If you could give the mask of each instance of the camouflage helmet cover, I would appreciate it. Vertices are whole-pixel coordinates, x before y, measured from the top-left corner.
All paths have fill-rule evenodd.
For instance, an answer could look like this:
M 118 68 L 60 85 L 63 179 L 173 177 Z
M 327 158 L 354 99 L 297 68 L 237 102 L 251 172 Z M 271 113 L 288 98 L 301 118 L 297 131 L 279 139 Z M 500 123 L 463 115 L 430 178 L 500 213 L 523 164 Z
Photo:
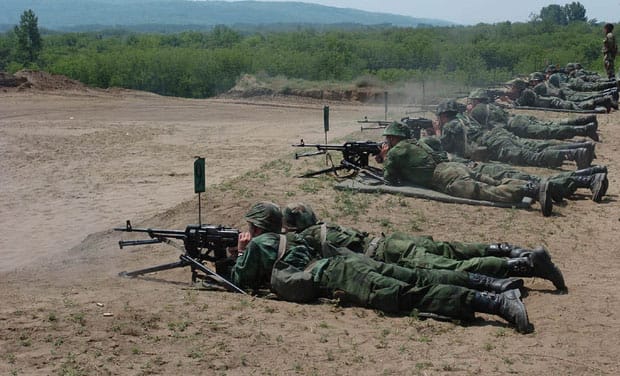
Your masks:
M 488 100 L 489 98 L 487 89 L 479 88 L 471 91 L 468 97 L 470 99 L 484 100 Z
M 548 65 L 545 70 L 545 73 L 554 73 L 558 71 L 558 67 L 555 65 Z
M 531 81 L 543 81 L 545 80 L 545 76 L 544 73 L 540 72 L 534 72 L 530 74 L 529 79 Z
M 244 217 L 246 221 L 251 223 L 255 226 L 269 232 L 273 232 L 277 233 L 281 232 L 282 224 L 282 214 L 278 205 L 274 204 L 275 203 L 265 201 L 257 203 L 251 207 Z
M 405 138 L 410 138 L 411 136 L 410 129 L 405 124 L 395 121 L 394 121 L 385 128 L 382 134 L 384 136 L 395 136 Z
M 315 225 L 318 221 L 314 212 L 308 204 L 302 203 L 291 203 L 286 206 L 283 213 L 283 224 L 286 229 L 297 231 L 302 231 L 310 226 Z
M 576 68 L 576 64 L 574 63 L 567 63 L 565 70 L 568 71 L 572 71 Z
M 444 113 L 455 113 L 455 114 L 459 112 L 459 107 L 455 99 L 449 99 L 448 100 L 444 100 L 437 105 L 436 114 L 440 115 Z
M 524 80 L 520 78 L 516 78 L 512 80 L 511 80 L 506 83 L 507 85 L 516 87 L 517 89 L 521 90 L 525 89 L 528 85 L 527 81 Z
M 550 84 L 558 88 L 560 87 L 560 78 L 558 74 L 552 74 L 549 78 L 548 80 Z

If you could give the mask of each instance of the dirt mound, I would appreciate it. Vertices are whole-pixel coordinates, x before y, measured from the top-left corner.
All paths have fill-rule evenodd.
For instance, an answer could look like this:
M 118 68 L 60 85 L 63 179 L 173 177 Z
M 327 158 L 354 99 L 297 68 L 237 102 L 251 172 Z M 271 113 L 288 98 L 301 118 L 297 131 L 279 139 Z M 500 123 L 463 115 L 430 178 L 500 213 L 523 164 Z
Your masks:
M 22 77 L 15 77 L 15 76 L 5 72 L 0 72 L 0 87 L 17 87 L 27 82 L 27 79 L 26 79 Z
M 219 97 L 228 98 L 243 98 L 273 96 L 291 96 L 323 100 L 338 101 L 350 101 L 367 103 L 383 101 L 384 90 L 379 88 L 367 87 L 342 88 L 314 87 L 308 88 L 303 84 L 298 85 L 292 80 L 274 79 L 266 81 L 259 80 L 255 76 L 246 74 L 241 77 L 235 86 L 226 93 Z
M 80 90 L 84 91 L 88 88 L 79 81 L 74 80 L 62 75 L 56 75 L 41 71 L 27 70 L 20 70 L 13 75 L 18 79 L 24 80 L 26 81 L 18 86 L 18 89 L 22 89 L 31 88 L 39 90 Z

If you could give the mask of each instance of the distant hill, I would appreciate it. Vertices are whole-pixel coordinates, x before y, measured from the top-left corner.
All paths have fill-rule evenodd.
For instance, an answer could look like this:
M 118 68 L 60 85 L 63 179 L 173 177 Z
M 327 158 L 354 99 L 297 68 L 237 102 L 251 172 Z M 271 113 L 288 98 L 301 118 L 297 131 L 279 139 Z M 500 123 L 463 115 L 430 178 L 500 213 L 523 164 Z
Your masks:
M 284 25 L 301 24 L 324 25 L 386 25 L 416 27 L 423 25 L 440 26 L 452 25 L 450 22 L 433 19 L 417 18 L 393 14 L 368 12 L 354 9 L 330 7 L 300 2 L 267 2 L 245 1 L 234 2 L 218 1 L 161 0 L 0 0 L 0 30 L 6 30 L 18 24 L 22 13 L 31 8 L 37 16 L 40 28 L 63 31 L 89 30 L 114 27 L 118 27 L 148 31 L 168 25 L 171 32 L 187 29 L 207 29 L 216 25 L 229 25 L 262 26 L 275 24 Z

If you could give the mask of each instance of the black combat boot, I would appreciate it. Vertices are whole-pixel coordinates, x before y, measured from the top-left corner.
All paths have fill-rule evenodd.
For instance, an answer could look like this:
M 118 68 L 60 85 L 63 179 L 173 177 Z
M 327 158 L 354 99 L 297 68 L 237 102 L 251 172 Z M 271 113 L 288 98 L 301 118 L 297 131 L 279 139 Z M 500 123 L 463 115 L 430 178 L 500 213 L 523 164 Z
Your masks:
M 507 278 L 494 278 L 486 275 L 474 273 L 468 273 L 468 283 L 466 287 L 480 291 L 490 291 L 499 293 L 515 289 L 523 288 L 524 281 L 520 278 L 511 277 Z
M 523 333 L 532 333 L 533 327 L 529 321 L 525 306 L 521 300 L 521 292 L 517 289 L 513 289 L 500 294 L 485 292 L 475 292 L 472 304 L 474 311 L 484 313 L 498 315 L 510 323 L 516 326 L 517 331 Z
M 597 173 L 592 175 L 586 176 L 573 176 L 572 178 L 578 188 L 589 188 L 592 193 L 591 199 L 595 202 L 600 202 L 602 198 L 606 193 L 608 186 L 608 181 L 606 173 Z
M 521 248 L 517 246 L 512 245 L 508 243 L 494 243 L 486 247 L 486 254 L 489 256 L 499 257 L 516 258 L 521 257 L 523 253 L 527 252 L 531 252 L 531 250 Z
M 561 272 L 553 263 L 549 254 L 545 249 L 541 247 L 534 250 L 528 253 L 524 253 L 522 257 L 508 260 L 509 275 L 517 277 L 538 277 L 551 281 L 558 290 L 564 293 L 568 292 L 565 284 L 563 276 Z
M 529 182 L 525 187 L 524 185 L 525 196 L 533 199 L 539 201 L 539 202 L 543 216 L 547 217 L 551 215 L 553 207 L 553 202 L 551 188 L 548 180 L 544 179 L 539 182 Z
M 607 174 L 608 171 L 606 166 L 593 165 L 593 166 L 584 169 L 576 170 L 573 173 L 574 176 L 582 176 L 593 175 L 599 173 L 603 173 Z
M 590 138 L 594 141 L 599 141 L 599 137 L 597 131 L 597 125 L 592 123 L 587 125 L 581 126 L 574 126 L 573 129 L 575 129 L 577 137 L 578 136 L 588 137 Z
M 578 169 L 584 169 L 591 166 L 591 163 L 594 158 L 593 155 L 593 151 L 586 148 L 578 148 L 574 149 L 563 150 L 565 154 L 565 159 L 571 161 L 575 161 Z

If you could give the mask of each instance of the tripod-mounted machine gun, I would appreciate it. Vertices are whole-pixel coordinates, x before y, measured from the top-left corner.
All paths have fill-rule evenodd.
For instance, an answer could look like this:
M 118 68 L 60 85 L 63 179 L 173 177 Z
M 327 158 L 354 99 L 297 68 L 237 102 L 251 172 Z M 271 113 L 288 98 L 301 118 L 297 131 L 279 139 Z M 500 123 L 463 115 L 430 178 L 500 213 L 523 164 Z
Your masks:
M 134 246 L 151 244 L 166 243 L 182 251 L 178 261 L 128 272 L 124 271 L 118 274 L 124 277 L 134 277 L 145 274 L 176 268 L 190 267 L 192 272 L 191 279 L 193 284 L 199 279 L 205 282 L 213 282 L 232 292 L 246 293 L 244 291 L 205 265 L 206 261 L 217 265 L 218 261 L 227 259 L 227 248 L 237 248 L 239 235 L 239 229 L 217 225 L 201 224 L 200 213 L 199 211 L 199 224 L 189 224 L 184 231 L 177 230 L 146 228 L 134 228 L 128 219 L 124 227 L 113 228 L 115 231 L 144 233 L 148 235 L 149 239 L 133 240 L 120 240 L 118 244 L 121 249 L 127 246 Z M 195 182 L 195 191 L 199 194 L 205 191 L 204 170 L 204 158 L 197 157 L 194 164 Z M 182 241 L 182 245 L 177 241 Z
M 301 147 L 316 148 L 317 150 L 313 152 L 299 153 L 295 153 L 295 159 L 325 154 L 331 166 L 321 170 L 308 173 L 298 176 L 304 178 L 311 177 L 332 172 L 337 176 L 345 178 L 361 173 L 365 174 L 373 178 L 384 182 L 381 169 L 369 165 L 369 156 L 375 156 L 381 152 L 382 143 L 370 141 L 348 141 L 341 145 L 333 144 L 306 144 L 302 138 L 299 144 L 293 144 L 292 147 Z M 329 151 L 341 151 L 343 158 L 338 165 L 334 164 Z M 339 175 L 339 171 L 347 171 L 344 176 Z

